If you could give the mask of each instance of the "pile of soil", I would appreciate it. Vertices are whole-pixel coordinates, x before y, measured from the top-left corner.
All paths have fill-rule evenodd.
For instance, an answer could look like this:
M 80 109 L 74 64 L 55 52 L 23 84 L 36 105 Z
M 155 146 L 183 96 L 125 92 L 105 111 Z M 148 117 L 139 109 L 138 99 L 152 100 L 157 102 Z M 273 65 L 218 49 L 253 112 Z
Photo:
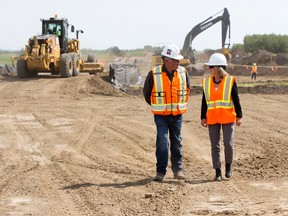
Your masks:
M 258 75 L 263 76 L 287 76 L 288 74 L 288 54 L 286 54 L 280 53 L 276 55 L 267 51 L 263 50 L 260 50 L 255 52 L 250 55 L 249 55 L 243 51 L 239 50 L 232 52 L 232 59 L 231 63 L 233 63 L 228 68 L 229 73 L 233 74 L 234 75 L 239 75 L 250 76 L 251 74 L 251 69 L 253 64 L 256 63 L 257 65 L 258 70 Z
M 88 92 L 88 93 L 97 95 L 114 96 L 122 96 L 121 91 L 119 91 L 115 88 L 114 88 L 112 84 L 109 80 L 109 77 L 107 73 L 99 74 L 101 73 L 97 74 L 96 74 L 90 78 L 87 82 L 85 90 L 81 89 L 80 88 L 80 93 L 84 93 Z
M 251 54 L 245 52 L 244 50 L 239 49 L 237 50 L 231 50 L 231 60 L 228 64 L 228 72 L 233 75 L 250 76 L 251 74 L 251 69 L 253 64 L 256 63 L 258 68 L 258 75 L 263 76 L 288 76 L 288 54 L 280 53 L 276 54 L 263 50 L 258 50 Z M 201 62 L 207 62 L 211 54 L 215 53 L 217 51 L 213 50 L 214 51 L 206 51 L 203 53 L 196 53 L 200 56 Z M 193 71 L 192 75 L 203 75 L 198 73 L 199 67 L 196 67 L 197 72 Z M 207 59 L 203 61 L 205 58 L 205 55 Z
M 96 95 L 113 96 L 119 97 L 131 95 L 142 95 L 143 89 L 143 87 L 139 85 L 131 86 L 123 86 L 125 87 L 119 89 L 115 87 L 114 87 L 113 83 L 110 82 L 109 75 L 108 73 L 99 73 L 89 79 L 86 84 L 85 86 L 86 87 L 79 90 L 80 93 L 88 93 Z
M 275 54 L 272 53 L 265 50 L 258 50 L 251 54 L 244 52 L 244 50 L 232 50 L 232 58 L 231 63 L 237 65 L 253 65 L 254 62 L 258 65 L 272 66 L 287 65 L 288 63 L 288 54 L 283 53 Z
M 288 54 L 286 53 L 280 53 L 278 54 L 277 54 L 275 58 L 275 62 L 279 65 L 287 65 L 288 63 Z
M 260 50 L 255 52 L 250 56 L 248 56 L 244 57 L 242 61 L 241 60 L 241 65 L 253 65 L 253 63 L 256 63 L 258 65 L 277 65 L 273 60 L 273 54 L 267 51 L 263 50 Z

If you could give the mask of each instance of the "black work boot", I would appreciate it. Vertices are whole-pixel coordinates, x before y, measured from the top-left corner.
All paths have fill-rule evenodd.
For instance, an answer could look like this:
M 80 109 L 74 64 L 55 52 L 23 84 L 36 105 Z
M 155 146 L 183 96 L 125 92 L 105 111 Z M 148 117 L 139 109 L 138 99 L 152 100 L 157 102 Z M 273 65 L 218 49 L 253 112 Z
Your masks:
M 216 173 L 216 175 L 214 179 L 214 181 L 221 181 L 222 179 L 221 169 L 220 168 L 216 168 L 218 169 L 215 169 Z
M 232 175 L 232 173 L 231 164 L 226 164 L 226 169 L 225 176 L 226 178 L 230 178 Z

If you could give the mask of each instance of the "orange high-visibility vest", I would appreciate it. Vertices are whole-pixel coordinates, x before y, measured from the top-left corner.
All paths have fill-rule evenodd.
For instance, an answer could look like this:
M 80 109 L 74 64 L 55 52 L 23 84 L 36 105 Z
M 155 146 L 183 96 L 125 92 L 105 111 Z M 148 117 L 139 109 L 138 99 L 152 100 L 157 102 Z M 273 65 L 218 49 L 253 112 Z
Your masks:
M 257 71 L 257 66 L 254 66 L 253 64 L 252 69 L 252 73 L 256 73 Z
M 169 79 L 169 78 L 165 72 L 162 72 L 162 65 L 159 66 L 152 69 L 152 73 L 154 84 L 151 94 L 151 99 L 152 113 L 160 115 L 171 115 L 171 114 L 175 116 L 186 112 L 188 106 L 187 102 L 190 91 L 187 86 L 186 73 L 186 68 L 179 66 L 173 77 L 172 82 Z
M 235 82 L 235 78 L 232 76 L 225 76 L 221 82 L 218 87 L 218 90 L 215 89 L 215 85 L 213 81 L 213 76 L 210 77 L 202 79 L 204 93 L 205 95 L 207 106 L 207 111 L 206 116 L 207 120 L 207 124 L 210 125 L 219 123 L 220 124 L 224 124 L 231 123 L 236 121 L 236 114 L 234 108 L 234 106 L 231 94 L 232 87 L 234 82 Z

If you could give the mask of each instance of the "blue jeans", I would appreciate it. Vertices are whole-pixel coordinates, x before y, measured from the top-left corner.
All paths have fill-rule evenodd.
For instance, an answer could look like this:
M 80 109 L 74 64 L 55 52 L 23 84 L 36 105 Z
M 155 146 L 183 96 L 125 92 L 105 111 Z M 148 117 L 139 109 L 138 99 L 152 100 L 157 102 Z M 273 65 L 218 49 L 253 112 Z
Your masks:
M 181 143 L 182 139 L 181 135 L 182 121 L 182 115 L 175 116 L 171 115 L 168 116 L 154 115 L 154 120 L 157 128 L 156 151 L 156 157 L 157 161 L 156 166 L 156 171 L 164 174 L 165 175 L 167 170 L 166 170 L 168 163 L 169 146 L 168 133 L 169 132 L 170 145 L 171 159 L 171 165 L 173 173 L 177 172 L 182 171 L 182 145 Z

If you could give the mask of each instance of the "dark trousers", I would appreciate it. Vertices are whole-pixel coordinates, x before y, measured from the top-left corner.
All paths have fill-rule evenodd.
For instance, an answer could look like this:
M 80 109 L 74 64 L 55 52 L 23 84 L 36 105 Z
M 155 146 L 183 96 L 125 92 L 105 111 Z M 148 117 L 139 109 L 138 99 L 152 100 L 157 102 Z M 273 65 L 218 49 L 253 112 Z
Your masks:
M 228 164 L 232 164 L 233 160 L 234 144 L 234 123 L 230 123 L 226 124 L 220 124 L 208 125 L 209 134 L 211 145 L 211 150 L 213 167 L 214 169 L 219 168 L 221 168 L 220 139 L 221 129 L 222 127 L 223 137 L 224 149 L 225 159 L 225 163 Z

